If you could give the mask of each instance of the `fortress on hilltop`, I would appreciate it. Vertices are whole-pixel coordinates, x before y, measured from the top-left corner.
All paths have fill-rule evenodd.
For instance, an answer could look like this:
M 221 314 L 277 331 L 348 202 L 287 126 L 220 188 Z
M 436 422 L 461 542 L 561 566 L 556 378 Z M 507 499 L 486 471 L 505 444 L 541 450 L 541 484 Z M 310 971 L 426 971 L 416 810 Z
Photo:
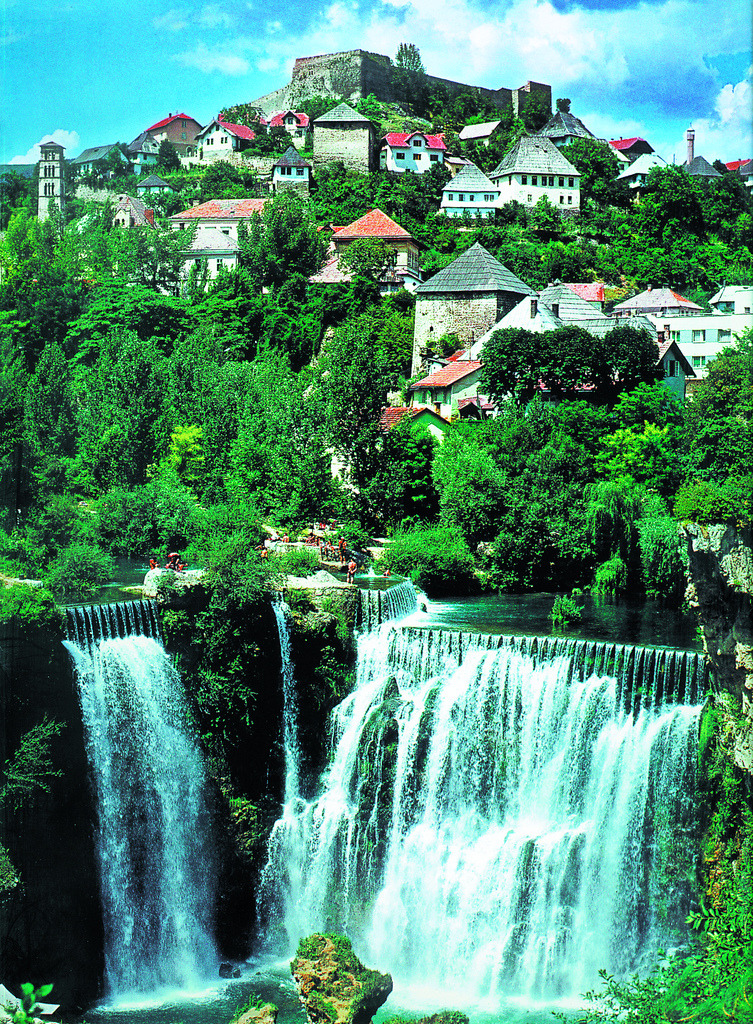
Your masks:
M 296 58 L 291 82 L 286 86 L 250 102 L 266 113 L 282 109 L 295 109 L 301 102 L 318 95 L 340 97 L 353 101 L 374 94 L 381 102 L 397 102 L 399 98 L 393 77 L 396 69 L 389 57 L 359 49 L 349 51 Z M 432 85 L 444 87 L 452 95 L 474 88 L 501 110 L 511 104 L 516 117 L 523 111 L 528 100 L 536 93 L 551 107 L 551 85 L 529 81 L 517 90 L 503 87 L 495 90 L 464 84 L 426 74 L 425 79 Z M 419 75 L 409 70 L 408 75 Z

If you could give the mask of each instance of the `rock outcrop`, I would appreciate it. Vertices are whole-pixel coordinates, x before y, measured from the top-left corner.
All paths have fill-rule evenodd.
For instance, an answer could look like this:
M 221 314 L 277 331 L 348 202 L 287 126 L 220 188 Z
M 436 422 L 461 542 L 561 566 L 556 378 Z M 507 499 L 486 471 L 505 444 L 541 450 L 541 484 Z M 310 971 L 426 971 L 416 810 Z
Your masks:
M 703 638 L 704 651 L 711 671 L 715 691 L 729 693 L 740 702 L 743 714 L 742 723 L 735 730 L 733 758 L 736 764 L 749 773 L 753 773 L 753 624 L 751 620 L 751 598 L 753 594 L 753 554 L 750 529 L 739 529 L 731 524 L 714 524 L 706 526 L 687 522 L 681 527 L 687 546 L 690 583 L 686 593 L 689 604 L 697 611 Z
M 200 570 L 186 570 L 179 573 L 169 569 L 158 568 L 147 572 L 142 588 L 142 595 L 144 599 L 156 600 L 158 604 L 176 608 L 183 608 L 191 606 L 198 599 L 204 597 L 204 572 Z
M 296 956 L 291 965 L 291 972 L 297 984 L 301 1001 L 310 1024 L 367 1024 L 392 992 L 393 983 L 390 975 L 366 968 L 354 954 L 349 938 L 341 935 L 314 934 L 300 941 Z

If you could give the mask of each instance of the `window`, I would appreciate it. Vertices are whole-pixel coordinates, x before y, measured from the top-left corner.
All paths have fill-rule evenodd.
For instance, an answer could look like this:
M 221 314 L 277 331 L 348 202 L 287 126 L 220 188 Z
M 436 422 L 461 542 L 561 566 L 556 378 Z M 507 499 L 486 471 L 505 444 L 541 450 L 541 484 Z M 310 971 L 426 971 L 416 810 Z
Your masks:
M 706 338 L 706 334 L 705 330 L 692 330 L 692 339 L 693 343 L 700 343 L 705 342 Z
M 422 154 L 420 153 L 414 153 L 413 156 L 414 161 L 420 161 L 422 158 Z
M 554 187 L 554 176 L 549 176 L 548 183 L 550 187 Z
M 568 205 L 571 205 L 572 203 L 572 195 L 568 195 L 567 199 L 568 203 Z
M 475 194 L 469 194 L 468 200 L 470 201 L 468 202 L 474 202 L 475 200 Z
M 430 162 L 437 162 L 438 160 L 438 155 L 436 154 L 430 154 Z
M 186 140 L 187 137 L 186 132 L 182 132 L 181 134 L 181 138 L 182 140 Z
M 696 355 L 692 357 L 692 364 L 694 368 L 698 368 L 704 366 L 706 361 L 706 357 L 702 355 Z
M 727 329 L 726 330 L 720 329 L 718 332 L 718 342 L 724 344 L 731 342 L 731 330 Z
M 559 197 L 559 203 L 563 205 L 564 205 L 564 197 L 565 196 L 561 195 Z
M 422 143 L 422 139 L 414 139 L 412 143 L 413 147 L 421 147 Z
M 670 359 L 667 364 L 667 369 L 666 376 L 673 377 L 679 376 L 679 365 L 678 361 Z
M 304 168 L 300 167 L 302 168 L 296 168 L 296 175 L 300 177 L 303 177 L 304 173 Z
M 564 187 L 564 177 L 559 177 L 558 180 L 558 185 L 560 188 Z
M 524 175 L 521 176 L 521 184 L 526 185 L 527 185 L 528 181 L 528 176 L 524 174 Z
M 533 195 L 529 194 L 527 196 L 527 202 L 531 203 L 532 201 L 532 196 Z
M 531 178 L 531 182 L 532 186 L 536 186 L 538 181 L 538 176 L 534 174 Z
M 749 306 L 745 306 L 744 309 L 744 313 L 749 314 L 750 314 L 751 310 L 751 307 Z
M 405 154 L 400 152 L 396 154 L 396 160 L 405 160 Z
M 458 200 L 459 202 L 463 202 L 465 201 L 465 197 L 464 193 L 459 193 L 458 196 Z
M 568 181 L 568 186 L 572 188 L 573 186 L 574 188 L 574 178 L 569 176 Z

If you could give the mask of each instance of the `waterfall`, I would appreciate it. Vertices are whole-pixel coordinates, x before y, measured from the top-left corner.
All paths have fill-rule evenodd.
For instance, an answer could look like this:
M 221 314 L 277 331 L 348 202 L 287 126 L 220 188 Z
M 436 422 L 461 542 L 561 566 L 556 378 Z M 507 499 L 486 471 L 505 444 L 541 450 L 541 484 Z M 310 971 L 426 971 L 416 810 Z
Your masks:
M 298 705 L 293 666 L 288 621 L 289 608 L 283 600 L 273 602 L 273 608 L 276 620 L 280 649 L 283 702 L 283 733 L 285 756 L 285 800 L 286 804 L 298 797 L 299 787 L 299 777 L 298 764 L 299 758 L 298 735 Z
M 360 626 L 363 631 L 370 632 L 382 623 L 392 619 L 398 619 L 406 617 L 416 611 L 418 607 L 418 600 L 417 593 L 413 584 L 409 579 L 382 590 L 363 589 L 360 592 Z
M 104 929 L 106 983 L 110 995 L 117 998 L 169 989 L 194 990 L 216 975 L 218 959 L 213 943 L 214 871 L 203 763 L 199 748 L 187 729 L 187 716 L 180 678 L 159 641 L 143 633 L 158 634 L 156 611 L 143 601 L 68 610 L 68 648 L 74 664 L 96 797 L 96 839 Z
M 571 639 L 495 637 L 385 624 L 359 637 L 357 687 L 334 711 L 331 762 L 316 800 L 287 805 L 270 849 L 265 892 L 289 949 L 312 930 L 345 931 L 369 961 L 393 973 L 398 983 L 450 990 L 457 983 L 466 999 L 513 995 L 551 998 L 576 995 L 598 982 L 599 968 L 620 975 L 639 969 L 657 949 L 682 933 L 694 860 L 694 786 L 699 706 L 705 675 L 695 654 Z

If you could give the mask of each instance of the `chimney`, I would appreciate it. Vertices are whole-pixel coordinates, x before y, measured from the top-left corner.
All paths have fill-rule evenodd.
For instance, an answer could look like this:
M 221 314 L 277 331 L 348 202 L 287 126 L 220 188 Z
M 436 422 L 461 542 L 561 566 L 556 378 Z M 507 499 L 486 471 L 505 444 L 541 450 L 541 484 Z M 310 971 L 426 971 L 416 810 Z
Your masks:
M 692 162 L 694 158 L 694 140 L 695 132 L 693 128 L 687 130 L 687 165 L 689 166 Z
M 537 298 L 530 298 L 530 317 L 535 318 L 537 314 L 537 308 L 538 302 Z
M 144 215 L 149 224 L 153 227 L 155 226 L 154 219 L 154 209 L 145 208 Z

